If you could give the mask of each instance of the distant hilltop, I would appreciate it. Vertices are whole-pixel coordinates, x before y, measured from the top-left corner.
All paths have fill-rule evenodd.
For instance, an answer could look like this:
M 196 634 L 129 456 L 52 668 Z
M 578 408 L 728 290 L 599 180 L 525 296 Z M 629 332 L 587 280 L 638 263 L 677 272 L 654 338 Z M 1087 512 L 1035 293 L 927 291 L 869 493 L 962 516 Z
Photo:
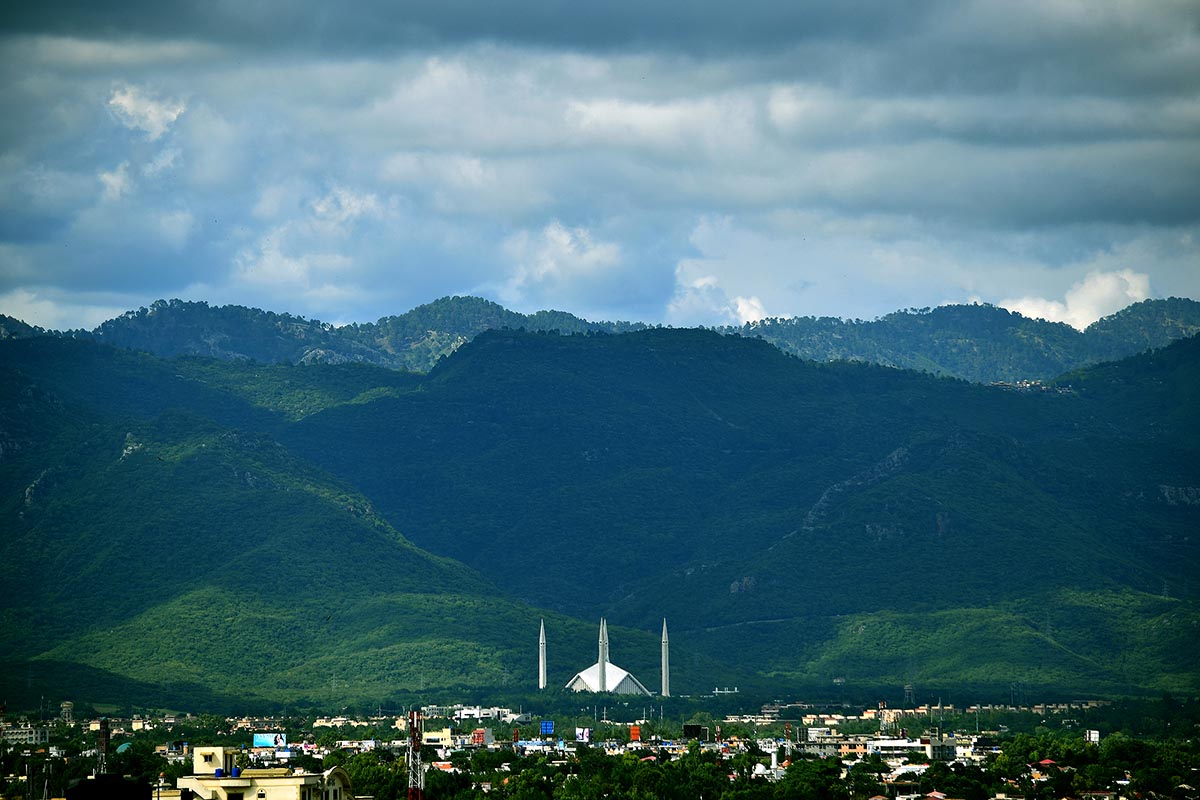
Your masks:
M 1082 332 L 1062 323 L 1051 323 L 987 304 L 955 305 L 898 311 L 872 321 L 817 317 L 771 318 L 739 326 L 717 327 L 718 332 L 760 338 L 793 355 L 816 361 L 862 361 L 986 383 L 1048 380 L 1074 369 L 1135 354 L 1200 332 L 1200 302 L 1182 297 L 1141 301 L 1096 322 Z M 357 362 L 426 373 L 442 358 L 486 330 L 505 329 L 568 334 L 623 333 L 652 327 L 641 322 L 592 322 L 559 310 L 521 314 L 479 297 L 445 297 L 378 322 L 337 327 L 316 320 L 240 306 L 211 306 L 204 302 L 162 300 L 105 322 L 92 331 L 53 332 L 0 315 L 0 339 L 50 334 L 86 338 L 163 357 L 194 355 L 221 359 L 293 364 Z

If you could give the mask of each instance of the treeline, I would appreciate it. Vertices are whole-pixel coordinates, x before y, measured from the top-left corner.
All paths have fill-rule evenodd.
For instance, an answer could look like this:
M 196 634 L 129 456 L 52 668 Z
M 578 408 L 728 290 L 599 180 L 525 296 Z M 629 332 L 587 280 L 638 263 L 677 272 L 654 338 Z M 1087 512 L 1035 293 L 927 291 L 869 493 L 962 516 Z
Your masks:
M 1086 365 L 1122 358 L 1200 333 L 1200 302 L 1175 297 L 1143 301 L 1100 320 L 1082 331 L 985 304 L 956 305 L 898 311 L 873 320 L 808 317 L 773 318 L 717 329 L 723 333 L 760 338 L 793 355 L 816 361 L 861 361 L 984 382 L 1050 379 Z M 211 306 L 204 302 L 160 300 L 105 322 L 92 331 L 74 330 L 62 335 L 95 340 L 164 357 L 200 355 L 229 360 L 268 363 L 363 363 L 427 373 L 439 360 L 484 331 L 506 329 L 569 334 L 630 332 L 651 327 L 642 322 L 590 321 L 562 311 L 515 312 L 479 297 L 446 297 L 372 323 L 355 323 L 338 327 L 318 320 L 239 306 Z M 0 340 L 52 333 L 0 315 Z
M 1200 330 L 1200 303 L 1189 299 L 1173 298 L 1142 301 L 1094 323 L 1082 332 L 1067 325 L 1032 319 L 990 304 L 956 305 L 898 311 L 870 321 L 819 317 L 771 318 L 724 330 L 763 338 L 785 351 L 815 361 L 852 360 L 881 364 L 967 379 L 974 382 L 1046 380 L 1087 365 L 1123 358 L 1147 349 L 1162 347 L 1177 339 L 1193 336 Z
M 727 758 L 694 745 L 683 757 L 672 761 L 665 753 L 648 749 L 611 757 L 593 748 L 582 748 L 566 763 L 546 757 L 484 752 L 458 759 L 459 773 L 431 772 L 427 779 L 427 797 L 478 800 L 482 798 L 558 798 L 588 800 L 592 798 L 690 800 L 698 797 L 731 800 L 860 800 L 890 793 L 882 780 L 890 769 L 877 757 L 862 760 L 845 770 L 839 759 L 792 755 L 789 764 L 782 753 L 776 759 L 788 765 L 779 781 L 770 781 L 761 773 L 770 761 L 770 755 L 754 748 Z M 1128 776 L 1128 791 L 1139 797 L 1172 796 L 1191 777 L 1200 749 L 1194 741 L 1142 741 L 1116 735 L 1096 746 L 1064 741 L 1050 733 L 1037 737 L 1021 734 L 1002 745 L 1002 753 L 983 766 L 934 762 L 897 791 L 922 795 L 937 791 L 961 800 L 986 800 L 1001 792 L 1034 800 L 1054 800 L 1088 791 L 1114 790 Z M 357 791 L 372 791 L 371 775 L 379 771 L 378 755 L 362 754 L 346 763 Z M 1057 754 L 1056 765 L 1041 766 L 1037 781 L 1028 765 Z M 386 791 L 376 791 L 376 800 L 392 800 Z M 482 783 L 490 784 L 490 792 L 483 794 Z

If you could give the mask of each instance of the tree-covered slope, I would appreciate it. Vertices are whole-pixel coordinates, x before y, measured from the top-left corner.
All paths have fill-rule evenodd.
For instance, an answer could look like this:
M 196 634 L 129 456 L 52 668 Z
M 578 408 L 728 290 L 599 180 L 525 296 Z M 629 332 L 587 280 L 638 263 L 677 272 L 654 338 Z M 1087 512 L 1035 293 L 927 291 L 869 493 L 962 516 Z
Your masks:
M 1082 333 L 1066 325 L 1032 318 L 989 305 L 954 305 L 896 312 L 872 321 L 809 317 L 771 318 L 720 331 L 766 340 L 786 352 L 816 361 L 853 360 L 912 369 L 979 382 L 1047 380 L 1071 369 L 1131 355 L 1200 333 L 1200 303 L 1186 298 L 1143 301 L 1096 322 Z M 270 363 L 363 363 L 426 373 L 441 359 L 486 330 L 506 329 L 562 333 L 616 333 L 646 329 L 643 323 L 587 321 L 558 310 L 521 314 L 476 297 L 446 297 L 376 322 L 335 327 L 319 321 L 238 306 L 210 306 L 206 303 L 164 299 L 106 322 L 91 332 L 75 331 L 68 335 L 162 356 L 197 355 L 235 361 Z M 0 338 L 37 335 L 43 331 L 8 318 L 0 318 Z
M 619 332 L 646 327 L 635 323 L 590 322 L 562 311 L 541 311 L 527 315 L 508 310 L 493 302 L 474 297 L 446 297 L 418 307 L 402 315 L 385 317 L 374 323 L 347 326 L 338 330 L 346 339 L 387 352 L 396 364 L 415 371 L 427 372 L 440 359 L 486 330 L 505 329 L 524 329 L 532 331 L 555 331 L 565 334 L 591 332 Z
M 428 371 L 439 359 L 485 330 L 505 328 L 563 332 L 616 331 L 645 327 L 634 323 L 593 323 L 564 312 L 542 311 L 529 315 L 512 312 L 492 302 L 472 297 L 447 297 L 418 307 L 401 315 L 385 317 L 376 322 L 335 327 L 320 321 L 238 306 L 211 306 L 204 302 L 159 301 L 106 322 L 90 333 L 75 331 L 72 335 L 160 356 L 197 355 L 236 361 L 251 360 L 264 363 L 364 363 L 415 371 Z
M 1190 299 L 1173 297 L 1162 300 L 1148 300 L 1137 303 L 1093 323 L 1085 330 L 1094 362 L 1116 360 L 1146 350 L 1163 347 L 1175 340 L 1193 337 L 1200 333 L 1200 303 Z
M 628 334 L 551 335 L 508 330 L 479 334 L 422 376 L 364 364 L 276 365 L 185 357 L 168 360 L 76 339 L 44 336 L 0 342 L 0 552 L 9 588 L 0 611 L 5 686 L 26 693 L 42 679 L 150 696 L 163 686 L 204 703 L 251 697 L 274 702 L 381 700 L 414 691 L 527 687 L 535 661 L 536 620 L 545 613 L 564 640 L 561 681 L 591 658 L 595 619 L 603 613 L 631 645 L 617 661 L 653 683 L 658 625 L 667 616 L 678 653 L 676 685 L 697 690 L 729 679 L 786 689 L 827 686 L 835 676 L 864 685 L 908 681 L 995 690 L 1012 683 L 1083 691 L 1197 690 L 1198 623 L 1195 597 L 1200 521 L 1200 339 L 1067 375 L 1045 392 L 1016 392 L 870 364 L 805 362 L 753 338 L 657 328 Z
M 45 332 L 36 326 L 32 326 L 22 321 L 6 315 L 0 314 L 0 340 L 15 338 L 23 338 L 41 335 Z
M 1187 619 L 1195 619 L 1190 577 L 1199 562 L 1195 539 L 1200 507 L 1181 502 L 1200 482 L 1194 423 L 1186 414 L 1198 344 L 1183 341 L 1151 359 L 1182 364 L 1175 372 L 1145 376 L 1158 387 L 1110 404 L 1088 384 L 1073 392 L 1019 393 L 862 364 L 817 364 L 788 357 L 761 342 L 697 331 L 658 330 L 620 336 L 559 337 L 508 332 L 482 335 L 434 369 L 419 391 L 313 414 L 287 431 L 289 445 L 352 482 L 422 546 L 463 561 L 499 581 L 529 575 L 517 590 L 527 600 L 583 615 L 610 609 L 649 628 L 665 613 L 683 633 L 771 620 L 807 620 L 810 667 L 795 668 L 798 644 L 764 634 L 755 663 L 760 669 L 813 676 L 840 635 L 832 620 L 878 612 L 1014 614 L 1013 602 L 1052 603 L 1064 591 L 1171 595 Z M 1159 676 L 1107 673 L 1107 685 L 1195 684 L 1196 675 L 1177 666 Z M 939 680 L 986 671 L 985 656 L 949 632 L 942 644 L 967 654 Z M 1095 678 L 1083 661 L 1073 667 L 1033 670 L 1022 678 L 1048 683 Z M 1135 385 L 1142 370 L 1137 360 L 1113 369 L 1107 388 Z M 1147 663 L 1127 652 L 1135 637 L 1108 642 L 1128 663 Z M 320 448 L 331 437 L 353 445 L 338 453 Z M 1025 632 L 1048 648 L 1045 634 Z M 1147 396 L 1167 398 L 1150 409 Z
M 426 614 L 452 598 L 486 609 L 495 590 L 475 572 L 416 548 L 383 519 L 357 491 L 291 454 L 265 432 L 282 416 L 211 387 L 213 362 L 168 362 L 80 342 L 32 338 L 0 347 L 0 563 L 5 564 L 0 633 L 7 696 L 20 695 L 34 672 L 60 675 L 54 692 L 69 692 L 77 679 L 97 691 L 132 691 L 143 697 L 154 684 L 174 686 L 181 695 L 207 702 L 383 697 L 407 687 L 510 682 L 513 642 L 505 643 L 481 613 L 474 636 L 460 629 L 446 636 L 425 622 L 421 640 L 386 641 L 390 615 Z M 418 641 L 435 651 L 476 648 L 478 656 L 471 665 L 444 657 L 438 670 L 423 679 L 414 659 L 391 658 L 388 647 L 417 647 Z M 519 616 L 535 631 L 537 611 L 500 602 L 509 617 Z M 330 378 L 325 387 L 344 385 L 345 367 L 306 373 Z M 340 677 L 341 691 L 329 691 L 323 668 Z M 201 368 L 202 380 L 184 376 L 189 366 Z
M 1015 312 L 988 305 L 953 305 L 896 312 L 872 321 L 804 317 L 766 319 L 727 331 L 760 337 L 793 354 L 816 361 L 855 360 L 919 370 L 981 382 L 1048 380 L 1071 369 L 1128 356 L 1200 333 L 1200 302 L 1181 298 L 1142 301 L 1094 323 L 1082 332 L 1062 323 L 1027 318 Z
M 356 488 L 285 448 L 275 437 L 291 423 L 324 408 L 351 407 L 419 389 L 409 374 L 365 365 L 275 366 L 186 357 L 167 361 L 86 341 L 44 337 L 0 343 L 0 556 L 7 588 L 0 605 L 0 693 L 15 702 L 47 693 L 99 700 L 245 709 L 264 705 L 374 703 L 455 691 L 477 696 L 486 690 L 530 691 L 535 683 L 537 620 L 544 615 L 555 646 L 550 679 L 559 686 L 594 655 L 595 625 L 515 601 L 473 569 L 416 547 L 399 533 Z M 658 656 L 655 634 L 626 630 L 623 663 L 648 675 Z M 703 665 L 703 675 L 736 678 L 742 674 L 683 647 L 679 661 Z M 334 452 L 350 445 L 330 439 L 324 446 Z

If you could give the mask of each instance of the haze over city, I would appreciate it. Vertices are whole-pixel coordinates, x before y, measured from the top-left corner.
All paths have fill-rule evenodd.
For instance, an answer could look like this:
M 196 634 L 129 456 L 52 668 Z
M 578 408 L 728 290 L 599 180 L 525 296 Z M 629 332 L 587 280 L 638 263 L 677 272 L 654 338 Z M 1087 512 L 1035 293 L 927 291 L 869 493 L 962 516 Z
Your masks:
M 844 3 L 607 3 L 591 7 L 532 0 L 506 3 L 306 4 L 45 3 L 7 9 L 2 16 L 0 312 L 49 328 L 87 327 L 163 296 L 256 306 L 340 323 L 373 320 L 446 295 L 472 293 L 524 312 L 553 307 L 594 319 L 629 319 L 678 325 L 738 323 L 767 316 L 818 315 L 870 318 L 901 308 L 980 301 L 1079 326 L 1146 297 L 1199 296 L 1200 43 L 1195 2 Z

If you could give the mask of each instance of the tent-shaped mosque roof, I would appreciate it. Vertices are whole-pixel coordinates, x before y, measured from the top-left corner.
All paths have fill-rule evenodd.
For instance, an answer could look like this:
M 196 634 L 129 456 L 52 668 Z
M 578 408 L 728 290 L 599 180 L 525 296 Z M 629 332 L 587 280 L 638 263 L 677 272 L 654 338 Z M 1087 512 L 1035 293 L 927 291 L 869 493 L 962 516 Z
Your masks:
M 651 695 L 637 678 L 623 669 L 610 662 L 605 663 L 605 680 L 608 692 L 619 694 L 636 695 L 636 694 Z M 600 664 L 597 662 L 574 676 L 568 683 L 565 688 L 580 692 L 599 692 L 599 672 Z

